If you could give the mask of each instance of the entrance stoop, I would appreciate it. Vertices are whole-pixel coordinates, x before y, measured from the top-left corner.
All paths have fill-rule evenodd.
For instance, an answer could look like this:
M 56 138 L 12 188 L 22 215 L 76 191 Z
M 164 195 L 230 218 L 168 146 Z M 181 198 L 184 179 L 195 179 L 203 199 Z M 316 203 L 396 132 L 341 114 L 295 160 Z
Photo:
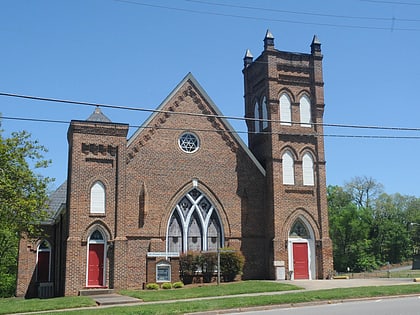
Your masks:
M 114 291 L 113 289 L 103 288 L 92 288 L 90 289 L 83 289 L 79 290 L 79 296 L 86 296 L 97 295 L 110 294 L 114 293 Z
M 112 305 L 116 305 L 136 303 L 141 303 L 142 300 L 135 298 L 127 296 L 120 295 L 115 293 L 113 289 L 101 288 L 93 288 L 89 289 L 85 289 L 79 290 L 79 296 L 86 296 L 91 298 L 95 301 L 98 306 Z

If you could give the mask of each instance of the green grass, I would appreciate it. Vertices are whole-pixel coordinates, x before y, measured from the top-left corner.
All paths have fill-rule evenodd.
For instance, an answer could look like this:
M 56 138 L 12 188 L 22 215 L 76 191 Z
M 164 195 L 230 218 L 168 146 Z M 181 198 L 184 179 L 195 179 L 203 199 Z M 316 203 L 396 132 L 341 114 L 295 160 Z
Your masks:
M 61 297 L 49 299 L 34 299 L 12 298 L 0 298 L 0 314 L 18 313 L 22 312 L 37 311 L 81 307 L 94 306 L 97 304 L 91 298 L 85 297 L 81 297 L 77 296 L 75 297 Z
M 223 296 L 250 293 L 289 291 L 303 289 L 294 285 L 285 283 L 265 281 L 251 281 L 245 281 L 230 283 L 224 283 L 219 286 L 213 285 L 206 285 L 198 287 L 184 287 L 183 289 L 161 290 L 157 291 L 139 290 L 122 290 L 118 293 L 141 299 L 146 302 L 152 301 L 173 300 L 192 298 L 208 297 L 213 296 Z
M 0 314 L 5 314 L 23 312 L 82 307 L 90 308 L 63 312 L 59 314 L 75 314 L 79 315 L 88 314 L 126 314 L 181 314 L 189 312 L 206 311 L 221 309 L 229 309 L 268 305 L 295 304 L 304 302 L 344 300 L 345 299 L 408 294 L 420 294 L 420 285 L 416 284 L 402 285 L 335 289 L 312 291 L 286 292 L 278 295 L 272 291 L 295 290 L 299 287 L 284 283 L 260 281 L 246 281 L 230 284 L 224 284 L 220 286 L 207 286 L 174 290 L 146 291 L 127 291 L 136 293 L 141 299 L 152 301 L 166 300 L 169 293 L 173 299 L 196 298 L 208 296 L 221 296 L 215 299 L 207 300 L 159 302 L 152 304 L 147 304 L 132 306 L 122 306 L 107 308 L 88 307 L 96 304 L 88 297 L 68 297 L 48 299 L 30 299 L 26 300 L 18 298 L 0 299 Z M 268 292 L 273 292 L 273 295 L 265 295 L 227 298 L 228 295 L 254 292 Z
M 325 301 L 339 301 L 345 299 L 395 295 L 420 293 L 420 285 L 406 285 L 375 287 L 349 288 L 287 293 L 276 295 L 270 295 L 246 297 L 219 298 L 212 300 L 208 300 L 181 302 L 175 301 L 171 303 L 120 307 L 116 307 L 101 309 L 101 314 L 118 315 L 138 314 L 143 315 L 166 315 L 181 314 L 193 312 L 240 308 L 256 306 L 289 304 L 295 304 L 304 302 Z M 91 310 L 82 310 L 65 312 L 64 314 L 74 314 L 77 312 L 78 315 L 91 314 L 98 312 L 98 310 L 93 309 Z

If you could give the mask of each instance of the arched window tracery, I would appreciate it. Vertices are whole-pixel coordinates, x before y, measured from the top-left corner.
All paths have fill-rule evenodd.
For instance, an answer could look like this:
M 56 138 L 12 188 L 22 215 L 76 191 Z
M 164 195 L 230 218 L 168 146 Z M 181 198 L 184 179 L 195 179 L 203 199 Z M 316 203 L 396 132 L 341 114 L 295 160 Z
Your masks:
M 170 252 L 185 252 L 189 250 L 197 251 L 216 250 L 223 242 L 223 236 L 221 222 L 220 218 L 216 209 L 209 199 L 198 189 L 194 188 L 184 195 L 174 209 L 168 223 L 167 244 L 167 250 Z

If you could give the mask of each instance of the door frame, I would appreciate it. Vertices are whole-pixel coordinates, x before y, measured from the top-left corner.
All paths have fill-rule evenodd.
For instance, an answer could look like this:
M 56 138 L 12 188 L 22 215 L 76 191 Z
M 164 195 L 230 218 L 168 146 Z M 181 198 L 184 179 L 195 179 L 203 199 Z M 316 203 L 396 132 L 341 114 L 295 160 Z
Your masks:
M 92 232 L 89 237 L 87 245 L 86 269 L 86 273 L 85 286 L 88 287 L 106 287 L 106 261 L 107 249 L 105 235 L 102 230 L 98 229 L 97 229 L 93 231 Z M 99 244 L 103 245 L 103 255 L 102 259 L 103 263 L 103 274 L 102 285 L 95 286 L 89 285 L 89 262 L 90 248 L 90 244 Z M 101 240 L 92 240 L 90 237 L 95 231 L 99 231 L 102 235 L 103 239 Z

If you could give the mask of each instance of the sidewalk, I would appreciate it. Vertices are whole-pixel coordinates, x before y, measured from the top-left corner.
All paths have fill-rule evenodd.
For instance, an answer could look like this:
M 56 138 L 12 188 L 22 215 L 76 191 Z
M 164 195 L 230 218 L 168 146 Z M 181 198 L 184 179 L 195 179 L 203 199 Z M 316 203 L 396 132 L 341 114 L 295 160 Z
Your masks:
M 296 280 L 289 283 L 291 283 L 304 288 L 307 290 L 318 290 L 340 288 L 358 287 L 369 286 L 377 286 L 396 285 L 411 284 L 415 284 L 412 278 L 372 278 L 370 279 L 351 279 L 329 280 Z

